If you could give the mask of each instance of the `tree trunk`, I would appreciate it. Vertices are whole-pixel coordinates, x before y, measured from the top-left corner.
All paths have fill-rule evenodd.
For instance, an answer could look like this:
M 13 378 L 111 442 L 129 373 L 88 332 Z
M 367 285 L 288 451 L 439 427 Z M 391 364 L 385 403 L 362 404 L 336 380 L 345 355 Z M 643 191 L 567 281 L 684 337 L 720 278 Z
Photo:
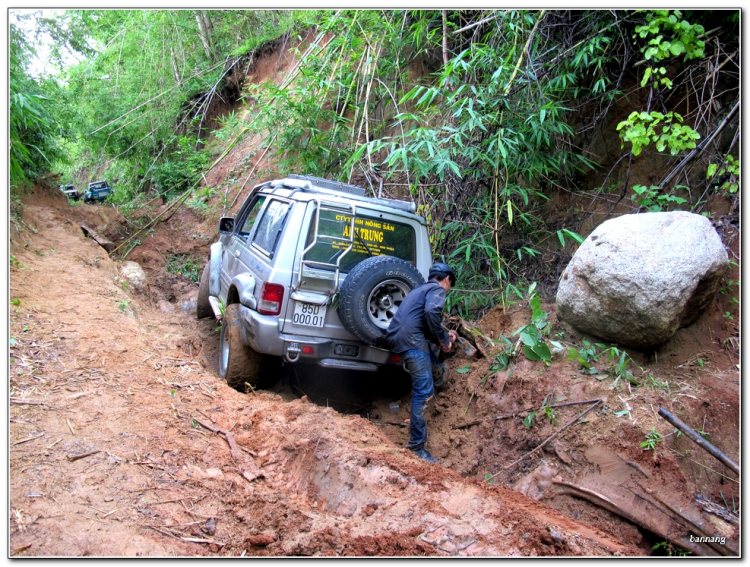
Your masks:
M 443 36 L 442 43 L 443 61 L 445 66 L 447 66 L 449 61 L 448 57 L 447 42 L 447 10 L 442 10 L 442 14 Z
M 172 67 L 173 72 L 175 81 L 177 85 L 181 85 L 181 80 L 178 71 L 176 63 L 176 58 L 174 50 L 170 44 L 170 51 Z
M 207 58 L 212 61 L 214 60 L 213 54 L 211 32 L 212 34 L 212 25 L 205 10 L 196 11 L 196 19 L 199 30 L 199 36 L 202 42 Z

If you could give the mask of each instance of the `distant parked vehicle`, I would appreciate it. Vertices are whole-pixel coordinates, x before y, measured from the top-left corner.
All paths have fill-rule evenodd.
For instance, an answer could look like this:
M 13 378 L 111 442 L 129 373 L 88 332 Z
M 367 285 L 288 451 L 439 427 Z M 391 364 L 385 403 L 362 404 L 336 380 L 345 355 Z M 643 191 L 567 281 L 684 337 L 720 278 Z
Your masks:
M 60 190 L 70 199 L 74 201 L 79 201 L 80 195 L 75 185 L 69 184 L 67 185 L 60 185 Z
M 112 189 L 106 181 L 98 181 L 89 183 L 88 188 L 84 195 L 84 202 L 104 201 L 111 193 Z

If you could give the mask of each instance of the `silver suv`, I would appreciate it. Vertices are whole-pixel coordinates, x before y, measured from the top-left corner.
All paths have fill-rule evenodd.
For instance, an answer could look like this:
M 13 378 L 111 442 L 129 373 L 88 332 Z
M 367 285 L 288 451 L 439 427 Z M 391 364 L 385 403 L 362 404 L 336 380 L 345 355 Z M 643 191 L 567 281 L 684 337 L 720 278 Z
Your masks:
M 214 315 L 222 320 L 218 373 L 229 385 L 238 389 L 257 383 L 262 355 L 280 356 L 290 363 L 309 362 L 332 368 L 373 371 L 386 364 L 400 365 L 400 358 L 383 347 L 382 338 L 401 301 L 410 290 L 423 283 L 432 262 L 426 220 L 415 214 L 415 204 L 403 201 L 366 197 L 364 188 L 309 176 L 294 175 L 255 186 L 236 216 L 220 218 L 218 239 L 210 248 L 210 257 L 201 277 L 197 305 L 198 318 Z

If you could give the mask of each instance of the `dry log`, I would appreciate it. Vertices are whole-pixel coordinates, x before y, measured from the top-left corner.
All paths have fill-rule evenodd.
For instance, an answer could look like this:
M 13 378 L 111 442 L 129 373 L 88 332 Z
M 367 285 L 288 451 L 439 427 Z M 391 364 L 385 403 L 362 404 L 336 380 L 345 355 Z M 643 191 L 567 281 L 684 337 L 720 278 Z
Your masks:
M 663 499 L 654 491 L 644 487 L 641 487 L 646 493 L 652 496 L 668 509 L 682 523 L 687 523 L 686 528 L 691 529 L 701 535 L 706 537 L 719 539 L 716 535 L 708 532 L 704 523 L 700 523 L 690 518 Z M 724 556 L 737 555 L 738 549 L 732 549 L 727 546 L 707 541 L 706 545 L 708 545 Z
M 565 494 L 584 499 L 596 505 L 624 518 L 632 523 L 650 531 L 654 532 L 654 526 L 648 525 L 621 508 L 605 496 L 593 491 L 567 482 L 559 481 L 553 481 L 553 484 L 564 487 L 556 493 L 560 495 Z M 718 552 L 709 547 L 696 543 L 690 542 L 687 537 L 676 538 L 672 537 L 668 534 L 657 533 L 658 536 L 663 538 L 668 541 L 690 551 L 698 556 L 713 555 Z
M 79 225 L 86 236 L 90 236 L 94 241 L 105 249 L 105 251 L 109 252 L 114 248 L 114 243 L 98 234 L 98 233 L 83 223 L 79 221 Z

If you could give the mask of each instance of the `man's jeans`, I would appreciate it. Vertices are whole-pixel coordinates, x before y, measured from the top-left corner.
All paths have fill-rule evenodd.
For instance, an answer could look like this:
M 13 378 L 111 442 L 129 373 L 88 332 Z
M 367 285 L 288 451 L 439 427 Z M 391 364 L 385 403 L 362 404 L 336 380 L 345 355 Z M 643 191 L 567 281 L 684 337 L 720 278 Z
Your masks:
M 412 349 L 402 354 L 404 368 L 411 375 L 413 394 L 411 402 L 410 421 L 410 438 L 407 448 L 413 450 L 418 450 L 423 448 L 427 438 L 427 428 L 424 414 L 426 403 L 434 394 L 434 387 L 432 369 L 433 364 L 438 365 L 442 364 L 433 356 L 418 349 Z

